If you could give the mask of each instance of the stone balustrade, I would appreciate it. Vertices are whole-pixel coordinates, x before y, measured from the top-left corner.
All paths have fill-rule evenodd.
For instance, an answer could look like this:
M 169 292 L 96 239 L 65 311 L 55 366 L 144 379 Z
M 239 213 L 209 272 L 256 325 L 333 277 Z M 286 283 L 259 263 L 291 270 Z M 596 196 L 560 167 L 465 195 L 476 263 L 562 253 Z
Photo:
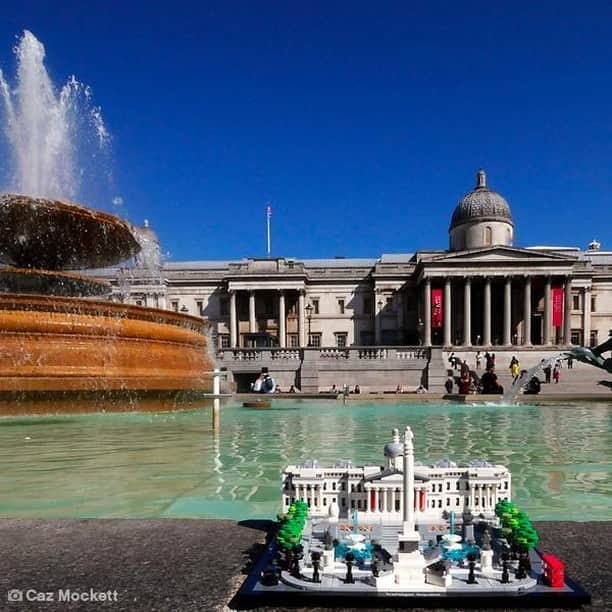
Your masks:
M 230 362 L 277 361 L 289 360 L 294 361 L 303 361 L 305 352 L 314 353 L 319 360 L 326 361 L 342 360 L 353 361 L 394 361 L 398 360 L 405 361 L 427 361 L 429 357 L 429 349 L 421 347 L 349 347 L 345 348 L 331 347 L 324 347 L 300 349 L 296 348 L 261 347 L 257 348 L 221 349 L 217 352 L 219 360 L 226 363 Z

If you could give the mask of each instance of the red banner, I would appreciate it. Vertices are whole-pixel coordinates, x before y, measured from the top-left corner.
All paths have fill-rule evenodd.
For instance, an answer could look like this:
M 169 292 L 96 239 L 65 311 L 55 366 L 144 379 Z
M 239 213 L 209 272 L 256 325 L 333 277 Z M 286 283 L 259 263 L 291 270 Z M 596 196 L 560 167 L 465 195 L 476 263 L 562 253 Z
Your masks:
M 552 287 L 552 325 L 555 327 L 561 327 L 563 323 L 563 303 L 564 301 L 563 288 L 559 287 Z
M 432 289 L 431 293 L 432 327 L 435 328 L 441 328 L 443 325 L 443 300 L 442 296 L 443 290 L 441 289 Z

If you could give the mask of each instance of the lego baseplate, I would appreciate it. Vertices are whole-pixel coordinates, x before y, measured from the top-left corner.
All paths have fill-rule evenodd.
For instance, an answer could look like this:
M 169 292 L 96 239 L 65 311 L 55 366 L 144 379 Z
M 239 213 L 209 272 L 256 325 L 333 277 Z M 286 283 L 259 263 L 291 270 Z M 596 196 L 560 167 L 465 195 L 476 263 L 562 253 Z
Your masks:
M 312 582 L 312 572 L 305 571 L 298 577 L 284 570 L 277 575 L 278 583 L 267 586 L 261 581 L 264 572 L 277 557 L 277 545 L 274 538 L 267 546 L 264 552 L 232 601 L 229 607 L 242 609 L 268 605 L 346 607 L 389 608 L 415 607 L 434 608 L 446 607 L 479 608 L 576 608 L 591 601 L 590 595 L 578 584 L 566 576 L 563 588 L 552 588 L 542 581 L 542 561 L 539 549 L 531 551 L 531 571 L 526 580 L 516 580 L 512 575 L 509 584 L 501 584 L 495 576 L 476 575 L 477 584 L 467 584 L 467 571 L 458 570 L 454 574 L 452 586 L 446 589 L 429 585 L 412 590 L 397 588 L 382 591 L 368 582 L 372 573 L 354 569 L 354 583 L 346 584 L 341 576 L 321 573 L 321 582 Z

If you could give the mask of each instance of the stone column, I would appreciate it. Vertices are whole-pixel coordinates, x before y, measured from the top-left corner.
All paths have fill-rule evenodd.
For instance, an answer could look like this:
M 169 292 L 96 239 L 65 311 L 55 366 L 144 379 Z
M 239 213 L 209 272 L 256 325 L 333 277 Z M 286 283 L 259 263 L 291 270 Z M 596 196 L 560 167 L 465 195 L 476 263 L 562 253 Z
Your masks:
M 230 291 L 230 346 L 233 348 L 237 348 L 238 344 L 237 321 L 236 295 L 236 291 Z
M 424 294 L 424 337 L 423 344 L 426 346 L 431 346 L 431 327 L 432 323 L 431 316 L 431 281 L 430 277 L 425 279 Z
M 374 503 L 373 512 L 379 512 L 379 500 L 380 502 L 379 495 L 379 488 L 374 488 Z
M 374 309 L 375 315 L 374 319 L 375 337 L 375 345 L 381 345 L 381 332 L 382 324 L 381 317 L 382 317 L 381 313 L 384 306 L 381 301 L 382 299 L 381 295 L 375 291 L 374 294 L 374 302 L 375 300 Z M 381 304 L 378 303 L 381 302 Z
M 591 322 L 591 286 L 586 286 L 583 291 L 583 346 L 590 346 Z
M 491 345 L 491 278 L 487 277 L 485 280 L 484 293 L 483 316 L 483 343 L 486 347 Z
M 255 292 L 250 290 L 249 295 L 249 333 L 256 333 L 256 327 L 255 304 Z
M 564 345 L 571 345 L 571 313 L 573 305 L 572 302 L 572 276 L 567 276 L 565 282 L 563 321 L 563 329 Z
M 305 323 L 305 292 L 301 289 L 299 293 L 298 304 L 298 318 L 299 344 L 300 348 L 304 348 L 306 345 L 305 334 L 306 336 Z
M 545 280 L 545 292 L 544 299 L 545 297 L 544 310 L 544 323 L 543 321 L 544 328 L 543 339 L 544 345 L 551 345 L 552 308 L 551 305 L 552 300 L 551 291 L 551 277 L 547 276 Z
M 531 276 L 525 276 L 524 293 L 523 316 L 524 317 L 523 326 L 523 344 L 526 346 L 531 346 Z
M 471 346 L 471 281 L 470 277 L 465 278 L 464 293 L 464 338 L 463 345 L 467 347 Z
M 449 278 L 446 277 L 444 291 L 444 346 L 451 346 L 452 342 L 451 333 L 452 329 L 451 316 L 452 311 L 451 294 L 451 282 Z
M 278 326 L 279 334 L 279 345 L 282 349 L 286 347 L 286 325 L 285 302 L 285 295 L 283 290 L 281 290 L 279 296 L 279 322 Z
M 504 294 L 504 310 L 503 323 L 504 321 L 503 339 L 504 345 L 508 346 L 511 345 L 511 300 L 512 278 L 508 275 L 505 279 Z

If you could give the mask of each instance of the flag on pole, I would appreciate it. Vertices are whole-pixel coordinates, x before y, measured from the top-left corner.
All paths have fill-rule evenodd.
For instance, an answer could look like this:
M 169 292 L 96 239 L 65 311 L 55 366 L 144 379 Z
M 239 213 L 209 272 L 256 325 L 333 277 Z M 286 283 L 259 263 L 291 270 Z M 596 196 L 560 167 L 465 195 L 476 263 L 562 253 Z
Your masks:
M 266 209 L 266 215 L 267 237 L 267 255 L 269 259 L 271 255 L 271 249 L 270 226 L 270 221 L 272 213 L 271 205 L 272 204 L 268 203 Z

